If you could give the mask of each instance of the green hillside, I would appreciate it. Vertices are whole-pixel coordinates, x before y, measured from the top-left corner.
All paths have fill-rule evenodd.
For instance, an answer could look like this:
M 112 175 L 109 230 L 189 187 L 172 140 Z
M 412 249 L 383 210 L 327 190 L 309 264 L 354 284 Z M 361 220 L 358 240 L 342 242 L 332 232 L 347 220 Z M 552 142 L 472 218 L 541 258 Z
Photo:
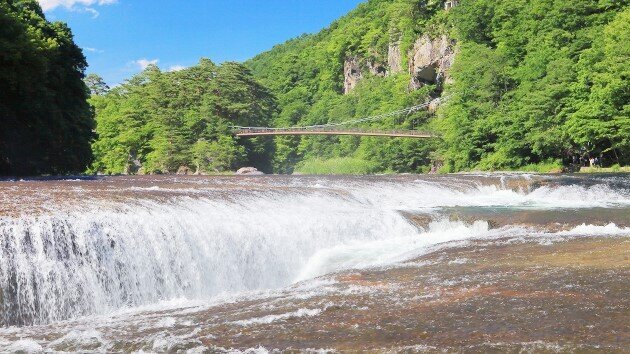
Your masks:
M 630 8 L 628 0 L 368 0 L 318 33 L 297 37 L 241 64 L 229 62 L 218 65 L 206 59 L 182 71 L 166 72 L 153 65 L 111 91 L 96 74 L 85 78 L 91 97 L 83 81 L 86 62 L 66 24 L 47 22 L 36 0 L 0 0 L 0 174 L 60 174 L 86 171 L 96 173 L 218 173 L 248 166 L 275 173 L 356 173 L 497 170 L 545 171 L 574 166 L 596 156 L 610 170 L 630 164 Z M 364 129 L 411 129 L 432 131 L 438 137 L 426 139 L 332 136 L 235 138 L 230 125 L 287 127 L 343 122 L 394 111 L 431 101 L 428 109 L 361 124 Z
M 405 117 L 402 122 L 389 121 L 374 123 L 380 127 L 429 128 L 442 134 L 442 139 L 424 140 L 341 137 L 277 137 L 274 164 L 277 171 L 288 172 L 294 168 L 341 157 L 365 160 L 372 170 L 376 163 L 378 171 L 416 172 L 442 166 L 443 171 L 514 169 L 536 169 L 535 165 L 551 167 L 572 164 L 576 159 L 601 156 L 604 164 L 628 164 L 630 160 L 630 110 L 629 106 L 630 14 L 627 1 L 545 0 L 464 0 L 446 12 L 443 1 L 373 0 L 365 3 L 318 34 L 306 35 L 275 47 L 247 62 L 256 77 L 278 97 L 279 111 L 274 120 L 276 126 L 320 124 L 381 113 L 416 104 L 441 95 L 448 97 L 435 114 L 419 113 Z M 344 93 L 344 64 L 359 72 L 360 80 L 348 93 Z M 392 47 L 401 53 L 398 68 L 392 68 Z M 453 55 L 435 47 L 452 46 Z
M 95 160 L 91 169 L 94 172 L 117 173 L 212 173 L 233 170 L 244 165 L 254 165 L 265 172 L 271 172 L 272 145 L 269 139 L 252 139 L 237 141 L 230 131 L 230 125 L 270 125 L 276 104 L 274 98 L 267 89 L 254 80 L 249 69 L 238 63 L 229 62 L 218 65 L 203 58 L 198 65 L 180 71 L 164 72 L 154 65 L 114 89 L 107 90 L 97 77 L 91 77 L 90 87 L 92 92 L 91 102 L 97 113 L 97 133 L 99 138 L 93 145 Z

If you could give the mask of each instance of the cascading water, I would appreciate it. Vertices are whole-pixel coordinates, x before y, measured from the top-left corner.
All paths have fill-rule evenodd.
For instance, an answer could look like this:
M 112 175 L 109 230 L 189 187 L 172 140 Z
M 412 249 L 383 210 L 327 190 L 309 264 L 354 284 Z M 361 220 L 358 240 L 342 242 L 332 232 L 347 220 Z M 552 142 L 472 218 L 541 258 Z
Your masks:
M 412 257 L 433 244 L 490 235 L 488 223 L 482 220 L 472 223 L 440 219 L 439 208 L 458 206 L 527 208 L 630 207 L 629 185 L 613 179 L 589 184 L 569 182 L 537 186 L 527 181 L 527 176 L 507 176 L 521 185 L 512 188 L 496 177 L 460 177 L 421 179 L 410 177 L 343 178 L 292 178 L 231 180 L 227 179 L 162 180 L 150 179 L 107 180 L 101 186 L 97 180 L 56 182 L 63 194 L 46 195 L 46 182 L 25 182 L 28 193 L 10 195 L 14 182 L 5 182 L 0 189 L 4 203 L 36 203 L 41 210 L 32 213 L 14 212 L 0 217 L 0 311 L 2 325 L 27 325 L 48 323 L 91 314 L 103 314 L 125 307 L 144 305 L 177 298 L 208 300 L 215 296 L 254 290 L 280 288 L 298 281 L 345 269 L 386 265 Z M 418 229 L 401 211 L 430 215 L 434 221 Z

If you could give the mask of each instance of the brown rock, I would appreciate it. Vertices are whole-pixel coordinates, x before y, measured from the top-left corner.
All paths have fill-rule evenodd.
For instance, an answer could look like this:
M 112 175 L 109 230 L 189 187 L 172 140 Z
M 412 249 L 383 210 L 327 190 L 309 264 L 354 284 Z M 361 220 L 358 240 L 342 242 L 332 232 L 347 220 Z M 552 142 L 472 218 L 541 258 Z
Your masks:
M 193 172 L 189 167 L 185 166 L 180 166 L 177 171 L 177 174 L 180 175 L 189 175 L 193 174 Z
M 344 94 L 351 92 L 354 88 L 360 81 L 363 77 L 362 73 L 360 68 L 359 61 L 356 57 L 348 57 L 344 63 Z
M 449 82 L 448 69 L 452 66 L 454 59 L 454 42 L 444 35 L 438 38 L 432 39 L 428 35 L 424 35 L 416 41 L 410 54 L 409 71 L 412 76 L 410 84 L 410 89 L 414 90 L 419 88 L 428 83 L 431 84 Z
M 388 63 L 389 71 L 386 73 L 389 75 L 398 73 L 402 71 L 402 58 L 400 48 L 400 40 L 395 42 L 390 42 L 388 49 Z
M 244 167 L 237 170 L 236 174 L 239 175 L 263 175 L 264 173 L 258 170 L 254 167 Z

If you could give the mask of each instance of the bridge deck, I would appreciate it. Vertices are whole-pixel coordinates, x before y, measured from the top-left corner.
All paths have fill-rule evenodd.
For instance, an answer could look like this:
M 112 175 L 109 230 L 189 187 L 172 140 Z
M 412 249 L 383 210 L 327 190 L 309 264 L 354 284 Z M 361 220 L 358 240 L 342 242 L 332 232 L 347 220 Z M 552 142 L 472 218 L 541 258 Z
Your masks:
M 361 129 L 285 129 L 261 128 L 246 128 L 240 127 L 234 130 L 235 135 L 239 137 L 267 136 L 286 135 L 342 135 L 365 136 L 399 137 L 414 138 L 429 138 L 436 137 L 432 133 L 408 130 L 402 131 L 365 130 Z

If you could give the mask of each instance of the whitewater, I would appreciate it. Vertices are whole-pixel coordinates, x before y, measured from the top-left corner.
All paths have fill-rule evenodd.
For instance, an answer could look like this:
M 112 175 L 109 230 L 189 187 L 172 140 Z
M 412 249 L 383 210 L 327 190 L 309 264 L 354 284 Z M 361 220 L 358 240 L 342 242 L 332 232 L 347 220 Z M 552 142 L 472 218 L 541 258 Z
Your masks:
M 97 318 L 100 322 L 116 314 L 173 306 L 178 308 L 230 302 L 250 296 L 260 296 L 299 284 L 317 289 L 320 276 L 341 271 L 398 265 L 431 250 L 477 239 L 578 237 L 582 235 L 629 237 L 630 209 L 630 180 L 624 176 L 541 176 L 525 174 L 480 174 L 435 177 L 403 176 L 340 177 L 271 176 L 253 177 L 112 177 L 93 179 L 0 182 L 0 323 L 7 331 L 86 318 Z M 468 210 L 569 212 L 581 209 L 598 213 L 614 210 L 622 217 L 605 223 L 580 223 L 555 232 L 529 225 L 511 225 L 495 227 L 487 220 L 454 219 L 445 212 L 454 208 Z M 410 215 L 427 219 L 425 223 L 414 222 Z M 300 316 L 321 310 L 303 309 Z

